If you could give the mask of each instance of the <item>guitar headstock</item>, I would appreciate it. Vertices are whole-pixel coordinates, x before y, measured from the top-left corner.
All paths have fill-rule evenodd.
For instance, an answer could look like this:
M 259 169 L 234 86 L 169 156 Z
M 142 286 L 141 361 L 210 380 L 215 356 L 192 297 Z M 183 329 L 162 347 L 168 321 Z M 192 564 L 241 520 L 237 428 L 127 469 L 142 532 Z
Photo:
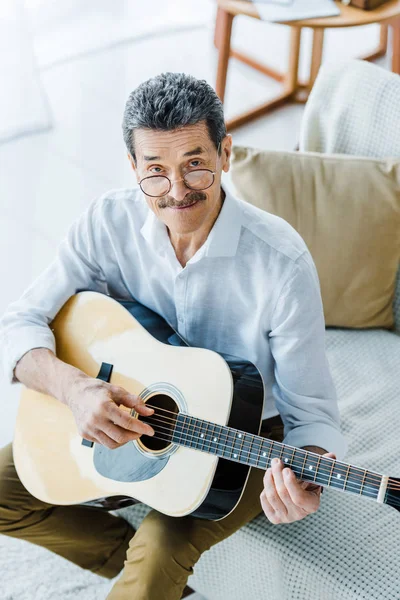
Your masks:
M 400 511 L 400 478 L 390 477 L 388 483 L 388 485 L 385 499 L 385 503 Z

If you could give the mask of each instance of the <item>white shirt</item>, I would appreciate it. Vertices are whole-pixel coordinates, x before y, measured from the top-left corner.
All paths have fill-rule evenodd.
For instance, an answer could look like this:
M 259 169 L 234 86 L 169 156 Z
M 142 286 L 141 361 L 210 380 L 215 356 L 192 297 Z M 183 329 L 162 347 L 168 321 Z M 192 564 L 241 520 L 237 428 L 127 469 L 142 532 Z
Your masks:
M 98 199 L 73 223 L 54 260 L 17 301 L 11 304 L 0 321 L 2 362 L 7 379 L 16 383 L 13 370 L 18 360 L 30 349 L 43 346 L 56 352 L 54 335 L 48 325 L 67 300 L 80 288 L 91 289 L 119 298 L 134 298 L 158 313 L 191 345 L 242 357 L 256 365 L 263 378 L 265 393 L 263 419 L 280 414 L 285 426 L 285 443 L 298 447 L 314 445 L 336 453 L 338 460 L 346 454 L 347 445 L 341 433 L 336 393 L 327 361 L 325 346 L 325 325 L 318 277 L 314 263 L 304 241 L 290 224 L 237 198 L 224 188 L 226 197 L 219 215 L 206 241 L 183 268 L 177 259 L 165 226 L 148 207 L 140 189 L 112 190 Z

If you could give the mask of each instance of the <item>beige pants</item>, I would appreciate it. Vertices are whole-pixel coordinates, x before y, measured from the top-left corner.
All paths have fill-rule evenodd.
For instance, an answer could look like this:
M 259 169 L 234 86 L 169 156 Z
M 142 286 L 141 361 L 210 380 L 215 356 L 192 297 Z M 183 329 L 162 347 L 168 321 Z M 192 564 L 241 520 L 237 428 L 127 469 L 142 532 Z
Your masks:
M 46 548 L 82 567 L 107 578 L 113 578 L 123 569 L 122 573 L 109 594 L 108 600 L 179 600 L 194 566 L 204 551 L 232 534 L 259 514 L 262 510 L 259 497 L 263 487 L 263 470 L 252 469 L 243 495 L 237 506 L 226 518 L 219 521 L 209 521 L 188 516 L 179 518 L 168 517 L 152 509 L 144 519 L 136 533 L 124 519 L 113 515 L 102 509 L 79 506 L 53 506 L 34 498 L 21 484 L 13 463 L 12 448 L 11 444 L 0 450 L 0 534 L 22 539 Z M 276 417 L 264 423 L 262 435 L 278 441 L 283 440 L 283 426 L 279 418 Z

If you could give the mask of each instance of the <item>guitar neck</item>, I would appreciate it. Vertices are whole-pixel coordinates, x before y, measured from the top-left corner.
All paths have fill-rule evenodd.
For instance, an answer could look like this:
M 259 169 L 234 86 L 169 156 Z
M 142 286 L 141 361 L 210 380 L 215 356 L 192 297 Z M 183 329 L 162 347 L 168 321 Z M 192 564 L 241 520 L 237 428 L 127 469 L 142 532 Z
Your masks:
M 380 502 L 386 502 L 387 483 L 388 477 L 383 475 L 332 459 L 304 449 L 294 447 L 259 436 L 180 413 L 177 417 L 172 439 L 174 443 L 216 455 L 222 458 L 266 470 L 271 464 L 271 460 L 276 457 L 293 470 L 299 479 L 332 488 L 370 498 Z

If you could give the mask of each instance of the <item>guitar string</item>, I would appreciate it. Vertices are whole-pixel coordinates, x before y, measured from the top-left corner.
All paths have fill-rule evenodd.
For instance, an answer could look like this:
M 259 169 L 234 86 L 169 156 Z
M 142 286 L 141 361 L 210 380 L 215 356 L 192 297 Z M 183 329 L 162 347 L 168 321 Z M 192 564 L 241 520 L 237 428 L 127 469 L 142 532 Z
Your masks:
M 337 467 L 336 471 L 341 471 L 342 474 L 349 472 L 349 467 L 354 471 L 358 471 L 364 475 L 364 483 L 369 483 L 372 485 L 377 485 L 378 488 L 380 485 L 379 481 L 381 481 L 381 475 L 370 472 L 368 470 L 353 466 L 346 463 L 341 463 L 338 461 L 329 457 L 324 457 L 322 458 L 336 462 Z M 388 478 L 388 480 L 391 484 L 391 489 L 400 489 L 400 482 L 394 479 Z M 312 453 L 311 451 L 306 451 L 300 448 L 296 448 L 296 452 L 302 452 L 304 455 L 306 452 L 310 453 L 310 459 L 315 460 L 316 453 Z M 195 431 L 195 426 L 185 423 L 187 429 Z M 172 413 L 176 416 L 178 414 L 172 411 L 168 411 L 165 409 L 159 409 L 159 407 L 155 407 L 157 409 Z M 175 420 L 168 417 L 162 416 L 175 423 Z M 247 432 L 241 432 L 238 430 L 233 430 L 243 434 L 249 433 Z M 148 415 L 147 418 L 151 418 L 155 415 Z M 178 413 L 184 416 L 185 416 L 185 413 Z M 273 443 L 275 441 L 269 440 Z M 229 428 L 232 430 L 235 428 Z M 262 439 L 268 439 L 267 437 Z M 274 443 L 280 443 L 279 441 Z M 319 460 L 317 460 L 316 465 Z M 377 484 L 373 481 L 375 480 Z M 147 405 L 151 407 L 151 405 Z M 165 423 L 168 421 L 164 421 Z
M 353 470 L 359 471 L 361 473 L 367 473 L 368 478 L 374 477 L 379 480 L 381 476 L 372 472 L 368 472 L 368 470 L 358 467 L 344 463 L 340 463 L 336 459 L 336 462 L 340 468 L 339 464 L 344 465 L 343 473 L 347 471 L 349 465 Z M 160 407 L 156 407 L 152 405 L 146 403 L 146 406 L 168 413 L 173 414 L 175 417 L 179 414 L 185 417 L 185 419 L 187 415 L 190 419 L 192 417 L 184 413 L 176 413 L 167 409 Z M 396 479 L 388 477 L 388 481 L 394 484 L 392 489 L 400 488 L 400 482 Z M 249 433 L 232 428 L 228 428 L 231 430 L 240 433 L 244 434 Z M 296 448 L 296 451 L 299 451 L 303 453 L 310 452 L 300 448 Z M 207 424 L 214 425 L 218 425 L 211 422 L 203 421 Z M 195 428 L 195 425 L 185 423 L 187 426 Z M 171 420 L 171 417 L 169 417 L 162 415 L 165 418 Z M 328 457 L 323 458 L 330 460 L 335 460 Z M 148 415 L 148 417 L 152 417 L 154 415 Z M 253 435 L 252 433 L 247 435 Z M 268 439 L 267 437 L 263 439 Z M 273 440 L 270 441 L 273 442 Z
M 314 466 L 316 466 L 318 462 L 320 462 L 320 466 L 318 469 L 318 473 L 315 471 L 316 476 L 318 474 L 322 476 L 328 477 L 328 481 L 332 478 L 331 474 L 334 469 L 330 469 L 324 470 L 321 469 L 321 463 L 323 467 L 324 465 L 318 459 Z M 348 488 L 352 486 L 360 491 L 361 487 L 351 481 L 346 481 L 344 488 Z M 374 488 L 379 489 L 380 485 L 364 480 L 364 483 L 361 485 L 367 485 L 371 487 L 376 487 Z M 292 460 L 291 465 L 300 467 L 300 465 L 304 466 L 304 461 Z M 249 460 L 251 453 L 253 456 L 257 456 L 257 459 L 260 460 L 262 456 L 258 453 L 250 452 L 247 451 L 247 457 Z M 229 446 L 225 444 L 225 449 L 234 450 L 234 446 Z M 164 423 L 166 422 L 158 419 L 154 419 L 154 422 L 159 423 Z M 161 428 L 166 430 L 169 434 L 171 430 L 170 428 L 162 427 Z M 204 438 L 199 438 L 198 435 L 196 440 L 203 441 L 203 447 L 204 445 Z M 168 440 L 163 440 L 173 442 L 173 437 Z M 305 472 L 311 475 L 311 471 L 307 470 Z M 151 418 L 155 415 L 150 415 L 146 418 Z M 186 435 L 186 441 L 190 441 L 187 439 L 188 434 L 184 434 Z M 191 438 L 197 437 L 189 434 Z M 183 432 L 176 432 L 181 434 L 185 432 Z M 196 449 L 202 450 L 202 448 L 198 448 Z M 337 479 L 333 479 L 333 481 L 337 481 Z M 302 467 L 303 474 L 304 474 L 304 470 Z M 154 438 L 157 436 L 150 436 Z M 313 479 L 315 483 L 315 476 Z M 246 462 L 246 464 L 252 464 Z M 269 460 L 269 456 L 268 458 L 267 460 Z M 232 457 L 232 451 L 231 454 Z M 329 459 L 332 460 L 334 459 Z
M 349 470 L 349 466 L 354 470 L 359 472 L 366 476 L 364 478 L 364 483 L 370 483 L 371 485 L 375 485 L 380 486 L 380 483 L 377 482 L 381 480 L 381 476 L 377 474 L 370 473 L 366 470 L 364 470 L 358 467 L 354 467 L 353 465 L 346 465 L 346 463 L 339 463 L 339 461 L 336 461 L 337 467 L 336 471 L 340 471 L 342 475 Z M 177 413 L 158 407 L 154 407 L 155 408 L 174 415 L 177 417 Z M 195 426 L 189 423 L 185 423 L 187 429 L 190 430 L 195 431 Z M 176 419 L 162 415 L 163 418 L 167 419 L 176 424 Z M 296 448 L 296 451 L 304 454 L 311 451 L 305 451 L 304 449 Z M 310 457 L 312 460 L 316 460 L 312 454 L 316 454 L 312 452 Z M 147 418 L 151 418 L 154 417 L 154 413 L 153 415 L 146 415 Z M 329 460 L 334 461 L 334 459 L 327 457 L 323 457 Z M 153 408 L 153 405 L 145 404 L 151 408 Z M 251 452 L 250 454 L 257 455 L 258 453 Z M 313 467 L 319 462 L 318 458 Z M 180 414 L 185 417 L 185 413 L 178 413 Z M 400 489 L 400 484 L 396 483 Z M 248 432 L 246 432 L 239 432 L 244 434 Z M 262 439 L 268 439 L 267 437 Z M 163 421 L 166 423 L 168 421 Z M 237 429 L 233 431 L 238 431 Z M 252 433 L 248 435 L 253 435 Z M 234 428 L 230 428 L 231 430 Z M 228 435 L 229 437 L 229 432 Z M 228 436 L 227 439 L 228 441 Z M 200 438 L 203 439 L 205 438 Z
M 327 486 L 344 492 L 349 491 L 353 491 L 355 493 L 359 492 L 359 487 L 355 486 L 354 489 L 351 489 L 350 484 L 345 486 L 345 488 L 335 488 L 335 486 L 326 482 Z M 362 495 L 363 496 L 367 497 L 376 501 L 377 497 L 373 491 L 369 492 L 368 489 L 364 489 Z M 157 436 L 153 436 L 151 438 L 163 441 L 171 442 L 174 440 L 170 437 L 166 438 Z M 400 506 L 400 500 L 397 500 L 397 498 L 391 498 L 390 506 Z M 244 461 L 240 461 L 244 464 L 251 466 L 255 466 L 250 463 Z M 316 484 L 319 485 L 325 485 L 323 484 Z M 306 482 L 314 483 L 310 481 Z

